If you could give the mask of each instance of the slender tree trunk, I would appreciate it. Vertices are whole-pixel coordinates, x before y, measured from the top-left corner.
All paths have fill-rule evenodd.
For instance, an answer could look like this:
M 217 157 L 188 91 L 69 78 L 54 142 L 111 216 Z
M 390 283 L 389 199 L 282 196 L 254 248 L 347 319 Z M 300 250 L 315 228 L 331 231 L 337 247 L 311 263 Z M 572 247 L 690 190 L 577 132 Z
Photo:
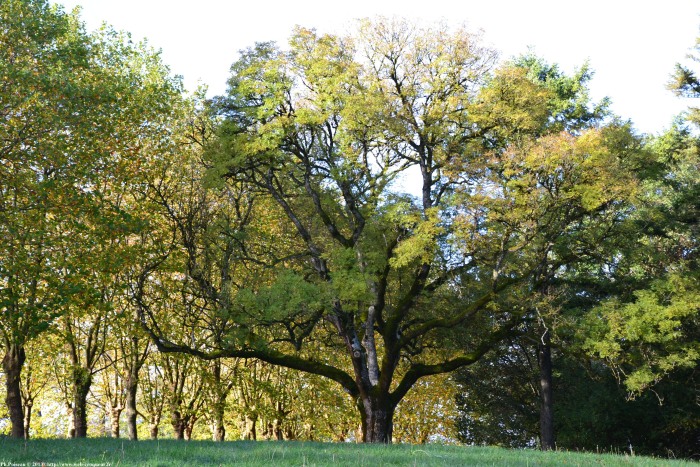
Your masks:
M 214 441 L 224 441 L 225 437 L 225 428 L 224 421 L 227 396 L 230 390 L 230 385 L 228 388 L 222 381 L 222 367 L 221 360 L 218 359 L 213 362 L 212 374 L 214 381 L 214 391 L 215 399 L 213 403 L 213 418 L 212 435 Z
M 272 420 L 267 422 L 263 421 L 263 425 L 265 428 L 263 434 L 263 438 L 268 441 L 272 439 L 273 435 L 273 424 Z
M 99 437 L 107 437 L 107 426 L 106 428 L 107 420 L 107 416 L 106 414 L 108 410 L 105 410 L 105 412 L 101 417 L 100 429 L 99 433 Z
M 550 335 L 549 330 L 545 330 L 538 348 L 538 357 L 540 373 L 540 392 L 541 396 L 540 417 L 540 442 L 542 450 L 555 450 L 555 442 L 553 418 L 552 379 L 552 365 L 550 341 Z
M 363 438 L 363 442 L 372 443 L 383 443 L 388 444 L 392 442 L 394 408 L 386 397 L 371 397 L 367 396 L 362 398 L 359 408 L 361 415 Z
M 311 424 L 306 425 L 307 437 L 310 441 L 316 441 L 315 437 L 316 427 L 313 423 L 309 423 Z
M 225 407 L 225 399 L 216 402 L 214 407 L 213 436 L 213 441 L 224 441 L 226 432 L 224 423 Z
M 10 416 L 11 426 L 11 436 L 14 438 L 25 438 L 24 417 L 24 413 L 21 395 L 20 382 L 22 368 L 26 358 L 25 352 L 23 346 L 12 345 L 7 351 L 2 362 L 5 375 L 6 395 L 5 401 Z
M 129 362 L 125 384 L 126 394 L 126 402 L 125 402 L 127 430 L 128 436 L 130 440 L 138 440 L 137 427 L 137 393 L 140 380 L 139 374 L 148 354 L 148 349 L 140 349 L 140 338 L 134 335 L 130 340 L 130 351 Z M 134 314 L 134 321 L 138 323 L 138 313 L 135 309 Z
M 75 367 L 73 371 L 74 397 L 73 406 L 74 438 L 83 438 L 87 437 L 87 399 L 92 381 L 92 376 L 89 370 L 81 367 Z
M 273 432 L 276 440 L 281 441 L 284 439 L 282 425 L 281 421 L 279 417 L 278 417 L 273 420 Z
M 364 423 L 361 421 L 358 425 L 354 431 L 355 431 L 355 436 L 356 442 L 361 442 L 364 438 Z M 361 420 L 363 420 L 365 416 L 361 415 Z
M 68 423 L 68 430 L 67 434 L 68 438 L 75 438 L 75 419 L 73 405 L 71 402 L 66 402 L 66 406 Z
M 111 433 L 111 438 L 120 438 L 120 416 L 123 409 L 119 404 L 118 406 L 110 408 Z
M 275 403 L 275 417 L 273 421 L 273 433 L 276 440 L 284 440 L 284 435 L 282 425 L 283 425 L 283 421 L 286 417 L 287 413 L 284 409 L 283 405 L 281 401 L 277 400 Z
M 152 415 L 149 422 L 150 436 L 151 439 L 154 440 L 158 439 L 159 433 L 160 416 Z
M 33 403 L 33 399 L 28 399 L 24 406 L 24 435 L 25 439 L 30 439 L 30 430 L 32 413 Z
M 138 374 L 138 368 L 135 372 L 133 367 L 129 373 L 126 380 L 126 414 L 127 432 L 129 440 L 138 440 L 137 427 L 137 406 Z
M 192 434 L 194 426 L 198 418 L 192 415 L 188 415 L 190 416 L 185 417 L 184 424 L 184 439 L 188 441 L 192 439 Z
M 286 429 L 282 430 L 284 431 L 284 440 L 295 440 L 297 439 L 297 435 L 295 430 L 289 425 L 287 425 Z

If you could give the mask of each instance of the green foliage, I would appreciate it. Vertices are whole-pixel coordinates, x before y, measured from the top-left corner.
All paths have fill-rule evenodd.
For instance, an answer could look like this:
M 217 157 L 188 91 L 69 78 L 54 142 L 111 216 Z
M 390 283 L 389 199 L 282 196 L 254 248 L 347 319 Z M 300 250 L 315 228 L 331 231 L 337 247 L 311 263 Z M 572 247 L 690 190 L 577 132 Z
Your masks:
M 570 76 L 563 73 L 556 64 L 548 64 L 538 57 L 530 53 L 516 58 L 512 63 L 516 67 L 525 70 L 526 75 L 529 79 L 543 87 L 551 94 L 547 104 L 549 116 L 547 126 L 549 131 L 565 130 L 574 131 L 593 127 L 608 115 L 609 100 L 605 98 L 600 103 L 591 103 L 588 89 L 588 85 L 594 74 L 587 63 L 577 70 Z
M 609 368 L 597 361 L 583 361 L 580 356 L 570 356 L 555 350 L 554 357 L 554 417 L 557 447 L 565 450 L 599 452 L 634 452 L 634 454 L 693 458 L 698 456 L 695 439 L 700 432 L 698 408 L 695 402 L 695 379 L 693 369 L 677 371 L 669 379 L 655 386 L 655 393 L 649 391 L 630 400 L 628 393 L 613 376 Z M 494 354 L 474 365 L 457 373 L 456 379 L 460 389 L 457 399 L 460 415 L 457 420 L 458 437 L 461 441 L 472 444 L 498 445 L 519 448 L 535 446 L 539 435 L 538 418 L 539 378 L 535 343 L 523 339 L 509 344 L 509 353 Z
M 0 9 L 0 72 L 4 83 L 0 96 L 3 121 L 1 155 L 0 227 L 3 237 L 0 271 L 1 325 L 5 341 L 22 343 L 45 330 L 49 322 L 64 311 L 71 300 L 90 302 L 90 274 L 119 268 L 124 258 L 113 250 L 107 255 L 94 254 L 104 245 L 135 232 L 140 226 L 126 210 L 122 198 L 124 184 L 138 173 L 142 147 L 162 136 L 169 103 L 180 92 L 179 83 L 168 76 L 157 55 L 143 46 L 135 46 L 124 36 L 107 29 L 94 36 L 87 36 L 77 17 L 43 1 L 14 1 L 2 2 Z
M 297 315 L 314 314 L 328 305 L 323 293 L 319 287 L 307 281 L 293 271 L 286 270 L 277 275 L 274 282 L 268 286 L 257 290 L 243 289 L 239 292 L 235 306 L 242 306 L 244 314 L 253 317 L 253 321 L 259 319 L 272 323 L 292 319 Z M 241 322 L 245 322 L 247 317 L 243 316 Z
M 670 373 L 680 368 L 695 368 L 700 361 L 700 344 L 698 340 L 700 309 L 700 293 L 697 275 L 676 273 L 652 283 L 649 288 L 635 291 L 633 301 L 622 303 L 618 300 L 607 301 L 590 313 L 586 324 L 592 335 L 586 340 L 585 348 L 601 358 L 620 366 L 633 368 L 625 377 L 625 383 L 630 391 L 639 392 L 651 386 Z
M 441 219 L 439 218 L 437 209 L 431 209 L 424 213 L 416 212 L 402 213 L 391 219 L 394 224 L 412 232 L 411 236 L 404 240 L 400 241 L 394 251 L 393 256 L 388 260 L 391 266 L 397 268 L 402 268 L 414 264 L 423 264 L 431 261 L 435 256 L 438 250 L 439 246 L 436 240 L 444 233 L 444 228 L 440 225 Z
M 506 343 L 495 352 L 491 353 L 479 362 L 457 372 L 455 378 L 458 388 L 456 401 L 459 412 L 456 422 L 457 437 L 462 442 L 475 445 L 489 445 L 516 448 L 534 447 L 537 443 L 538 435 L 538 380 L 536 347 L 522 338 L 521 340 Z
M 629 451 L 630 447 L 636 454 L 683 458 L 698 458 L 697 437 L 700 432 L 700 411 L 694 401 L 697 384 L 693 369 L 677 371 L 670 377 L 655 386 L 655 392 L 648 391 L 632 399 L 628 398 L 629 393 L 613 376 L 610 369 L 597 362 L 589 363 L 585 366 L 568 359 L 560 359 L 558 373 L 555 380 L 557 401 L 555 415 L 558 445 L 566 449 L 596 451 Z
M 667 85 L 668 88 L 679 96 L 686 97 L 696 98 L 700 96 L 700 82 L 697 76 L 697 71 L 686 65 L 678 63 L 670 80 Z M 687 118 L 696 125 L 700 123 L 700 110 L 692 106 L 688 111 Z M 700 38 L 698 38 L 695 45 L 687 58 L 693 62 L 698 62 L 700 58 L 698 54 L 700 51 Z
M 586 330 L 584 348 L 591 354 L 600 357 L 619 372 L 629 391 L 637 395 L 682 368 L 696 368 L 700 357 L 698 343 L 698 318 L 700 314 L 700 296 L 698 290 L 698 144 L 694 136 L 679 122 L 666 133 L 648 142 L 648 153 L 655 157 L 640 172 L 643 179 L 634 210 L 627 219 L 629 229 L 627 244 L 621 244 L 618 263 L 611 269 L 617 280 L 611 291 L 613 297 L 594 308 L 585 316 L 582 324 Z

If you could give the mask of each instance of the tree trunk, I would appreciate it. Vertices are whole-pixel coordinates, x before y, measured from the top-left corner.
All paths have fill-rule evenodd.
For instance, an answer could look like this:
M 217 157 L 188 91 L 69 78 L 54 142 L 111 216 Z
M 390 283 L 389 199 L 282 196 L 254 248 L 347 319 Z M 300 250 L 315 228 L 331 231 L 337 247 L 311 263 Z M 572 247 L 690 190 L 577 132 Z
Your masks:
M 297 436 L 296 432 L 291 425 L 292 424 L 288 424 L 286 428 L 286 429 L 283 430 L 284 440 L 296 440 Z
M 393 422 L 394 408 L 386 398 L 363 397 L 359 407 L 361 414 L 362 428 L 363 436 L 362 441 L 368 443 L 381 443 L 388 444 L 392 442 Z
M 226 432 L 224 422 L 224 412 L 223 408 L 215 407 L 214 421 L 213 426 L 213 440 L 218 442 L 219 441 L 224 441 Z
M 120 438 L 120 416 L 123 409 L 121 406 L 110 407 L 111 434 L 111 438 Z
M 160 418 L 161 417 L 153 415 L 155 416 L 151 416 L 149 423 L 150 434 L 150 438 L 153 440 L 157 440 L 159 435 L 159 428 Z
M 257 416 L 255 415 L 246 415 L 243 422 L 244 424 L 243 436 L 241 437 L 245 440 L 257 440 L 257 434 L 256 430 Z
M 126 411 L 127 434 L 130 440 L 138 440 L 137 427 L 137 395 L 139 383 L 139 374 L 142 367 L 148 354 L 148 349 L 140 349 L 140 339 L 136 336 L 132 336 L 130 340 L 130 350 L 129 363 L 127 367 L 127 374 L 125 383 L 126 397 L 125 407 Z M 138 312 L 134 311 L 134 320 L 138 323 Z
M 185 417 L 184 424 L 184 439 L 188 441 L 192 439 L 192 434 L 194 426 L 198 418 L 192 415 L 187 415 L 189 416 Z
M 226 440 L 225 439 L 225 434 L 226 432 L 223 420 L 216 420 L 214 423 L 213 436 L 213 440 L 218 442 Z
M 224 441 L 226 431 L 224 421 L 225 416 L 226 394 L 218 394 L 212 408 L 213 412 L 212 437 L 214 441 Z
M 284 438 L 283 430 L 281 421 L 279 417 L 278 417 L 273 420 L 273 431 L 275 439 L 281 442 Z
M 273 420 L 273 426 L 272 430 L 276 440 L 280 441 L 284 439 L 284 435 L 282 425 L 283 425 L 283 421 L 286 417 L 287 413 L 284 409 L 283 405 L 281 401 L 277 400 L 275 403 L 275 417 Z
M 14 438 L 25 438 L 24 419 L 24 413 L 21 395 L 20 382 L 22 368 L 26 358 L 25 352 L 23 346 L 12 345 L 7 351 L 3 359 L 3 369 L 5 374 L 6 394 L 5 402 L 10 416 L 11 426 L 11 436 Z
M 87 399 L 92 381 L 92 376 L 89 370 L 81 367 L 76 367 L 73 371 L 74 399 L 73 404 L 74 438 L 83 438 L 87 437 Z
M 74 415 L 73 404 L 69 402 L 66 402 L 67 415 L 68 423 L 68 432 L 67 434 L 68 438 L 75 438 L 75 419 Z
M 315 434 L 316 428 L 314 424 L 312 423 L 308 423 L 310 424 L 305 424 L 306 436 L 309 441 L 315 441 Z
M 550 335 L 549 330 L 545 330 L 538 348 L 538 358 L 540 374 L 540 392 L 541 396 L 540 417 L 540 442 L 542 450 L 555 450 L 555 443 L 553 419 L 552 378 L 552 365 L 550 341 Z
M 173 410 L 171 416 L 171 423 L 175 439 L 180 440 L 184 439 L 185 423 L 183 419 L 179 410 Z
M 106 414 L 107 410 L 104 411 L 106 412 L 102 414 L 100 424 L 100 429 L 99 434 L 98 436 L 103 438 L 107 437 L 107 425 L 106 427 L 107 421 L 107 416 Z
M 24 406 L 24 423 L 23 421 L 24 429 L 24 435 L 25 439 L 30 439 L 30 429 L 32 413 L 33 403 L 33 399 L 28 399 Z
M 126 382 L 126 418 L 128 438 L 131 440 L 138 440 L 137 427 L 137 401 L 138 379 L 138 373 L 134 374 L 133 370 L 128 374 Z
M 271 439 L 272 433 L 272 427 L 271 423 L 267 423 L 263 418 L 262 421 L 262 431 L 261 435 L 262 439 L 268 441 Z

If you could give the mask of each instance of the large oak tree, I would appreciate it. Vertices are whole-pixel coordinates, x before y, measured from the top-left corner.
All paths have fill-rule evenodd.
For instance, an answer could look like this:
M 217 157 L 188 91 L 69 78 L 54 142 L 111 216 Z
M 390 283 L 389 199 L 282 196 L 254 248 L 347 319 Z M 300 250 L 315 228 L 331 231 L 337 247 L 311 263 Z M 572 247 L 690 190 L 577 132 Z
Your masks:
M 353 398 L 361 416 L 364 442 L 391 442 L 394 409 L 419 378 L 447 372 L 474 363 L 506 337 L 519 333 L 518 325 L 531 317 L 529 299 L 549 273 L 565 265 L 615 218 L 636 186 L 624 163 L 637 149 L 627 128 L 613 125 L 578 132 L 557 123 L 563 112 L 554 105 L 555 93 L 518 66 L 495 67 L 496 53 L 480 45 L 479 38 L 460 29 L 422 28 L 401 21 L 364 22 L 355 37 L 339 37 L 297 28 L 286 51 L 266 42 L 246 51 L 233 66 L 228 95 L 217 100 L 220 136 L 205 146 L 212 179 L 221 178 L 251 205 L 252 219 L 274 219 L 263 237 L 249 235 L 255 222 L 239 223 L 235 231 L 216 242 L 191 246 L 186 274 L 207 293 L 208 307 L 186 318 L 192 329 L 185 339 L 168 331 L 167 321 L 144 308 L 143 321 L 161 351 L 190 353 L 204 358 L 249 357 L 330 378 Z M 246 276 L 243 286 L 201 280 L 204 262 L 218 250 L 229 266 L 233 260 L 258 274 Z M 234 252 L 223 247 L 234 238 Z

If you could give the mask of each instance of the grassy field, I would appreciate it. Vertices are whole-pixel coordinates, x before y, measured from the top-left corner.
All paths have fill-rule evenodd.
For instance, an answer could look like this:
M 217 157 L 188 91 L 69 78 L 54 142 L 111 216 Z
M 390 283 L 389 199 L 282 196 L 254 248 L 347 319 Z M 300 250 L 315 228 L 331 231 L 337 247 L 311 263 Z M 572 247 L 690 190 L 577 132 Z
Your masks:
M 180 441 L 170 440 L 133 442 L 116 439 L 38 440 L 25 441 L 0 437 L 0 466 L 114 466 L 119 465 L 158 466 L 287 466 L 418 466 L 502 465 L 545 466 L 577 465 L 582 466 L 668 466 L 697 465 L 697 463 L 632 456 L 620 456 L 565 452 L 544 453 L 531 450 L 509 450 L 497 448 L 431 445 L 417 446 L 410 445 L 372 446 L 365 445 L 300 442 L 248 442 L 240 441 L 220 443 L 205 441 Z

